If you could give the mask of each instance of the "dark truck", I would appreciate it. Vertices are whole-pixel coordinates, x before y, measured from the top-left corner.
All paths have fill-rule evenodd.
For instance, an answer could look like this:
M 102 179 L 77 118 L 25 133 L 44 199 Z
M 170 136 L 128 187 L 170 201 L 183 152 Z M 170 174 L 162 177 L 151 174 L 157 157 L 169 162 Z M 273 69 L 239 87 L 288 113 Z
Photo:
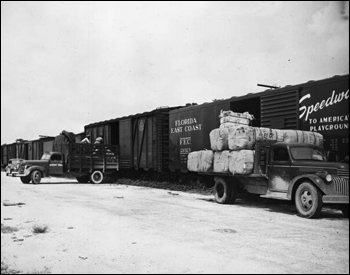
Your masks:
M 11 172 L 7 173 L 7 176 L 19 177 L 23 183 L 31 183 L 36 184 L 40 183 L 41 178 L 50 176 L 59 177 L 75 177 L 81 183 L 86 183 L 90 181 L 93 183 L 98 184 L 102 182 L 107 174 L 115 174 L 118 170 L 118 162 L 117 147 L 108 145 L 98 144 L 84 144 L 72 143 L 67 145 L 67 150 L 61 152 L 57 151 L 44 153 L 40 160 L 20 160 L 19 164 L 16 165 L 16 169 L 12 169 Z
M 223 204 L 230 203 L 234 203 L 237 195 L 238 189 L 240 187 L 253 194 L 259 194 L 261 197 L 285 200 L 294 200 L 297 211 L 300 216 L 306 218 L 312 218 L 317 216 L 320 212 L 323 204 L 333 204 L 339 206 L 345 216 L 348 217 L 349 213 L 349 165 L 345 163 L 326 162 L 326 159 L 323 148 L 315 145 L 296 143 L 272 143 L 264 141 L 255 144 L 255 152 L 253 173 L 246 175 L 237 175 L 217 173 L 201 173 L 207 176 L 214 177 L 214 190 L 216 202 Z

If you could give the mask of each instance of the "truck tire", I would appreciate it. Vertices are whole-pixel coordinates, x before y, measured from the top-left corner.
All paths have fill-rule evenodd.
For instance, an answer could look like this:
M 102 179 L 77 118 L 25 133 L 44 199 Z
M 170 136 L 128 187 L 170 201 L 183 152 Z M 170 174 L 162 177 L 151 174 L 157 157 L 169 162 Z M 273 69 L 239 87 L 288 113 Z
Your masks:
M 31 174 L 31 179 L 34 185 L 35 184 L 39 184 L 41 180 L 42 176 L 40 171 L 38 170 L 34 170 Z
M 216 202 L 222 204 L 227 204 L 234 203 L 235 200 L 237 195 L 237 186 L 234 186 L 234 183 L 226 179 L 219 177 L 215 177 L 214 193 Z
M 84 176 L 76 177 L 76 178 L 79 183 L 88 183 L 89 181 L 89 176 L 87 175 L 88 176 Z
M 299 186 L 296 191 L 295 196 L 295 202 L 296 208 L 298 212 L 298 215 L 304 218 L 314 218 L 318 216 L 321 211 L 322 207 L 322 196 L 320 192 L 314 185 L 307 181 L 299 185 Z
M 232 180 L 230 183 L 231 187 L 231 194 L 230 203 L 233 204 L 234 204 L 234 203 L 236 200 L 238 192 L 238 183 Z
M 22 176 L 24 177 L 20 177 L 21 182 L 25 184 L 26 184 L 30 183 L 31 179 L 31 177 L 29 176 Z
M 97 184 L 103 183 L 102 182 L 104 178 L 104 176 L 102 172 L 97 170 L 95 171 L 91 174 L 91 175 L 90 179 L 92 183 Z

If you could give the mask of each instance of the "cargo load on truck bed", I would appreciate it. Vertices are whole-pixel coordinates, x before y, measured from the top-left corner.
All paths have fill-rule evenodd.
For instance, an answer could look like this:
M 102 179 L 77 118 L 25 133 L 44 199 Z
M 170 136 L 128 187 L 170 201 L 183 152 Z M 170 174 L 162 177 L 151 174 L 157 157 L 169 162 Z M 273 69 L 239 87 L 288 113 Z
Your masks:
M 245 175 L 253 172 L 255 157 L 254 147 L 257 143 L 266 142 L 272 143 L 283 142 L 291 142 L 312 144 L 323 147 L 323 136 L 316 132 L 303 131 L 297 130 L 275 129 L 249 126 L 249 122 L 255 118 L 248 113 L 237 113 L 230 111 L 222 111 L 219 117 L 221 123 L 220 127 L 211 131 L 209 135 L 211 148 L 213 150 L 191 152 L 188 156 L 188 170 L 194 172 L 207 172 L 240 174 Z

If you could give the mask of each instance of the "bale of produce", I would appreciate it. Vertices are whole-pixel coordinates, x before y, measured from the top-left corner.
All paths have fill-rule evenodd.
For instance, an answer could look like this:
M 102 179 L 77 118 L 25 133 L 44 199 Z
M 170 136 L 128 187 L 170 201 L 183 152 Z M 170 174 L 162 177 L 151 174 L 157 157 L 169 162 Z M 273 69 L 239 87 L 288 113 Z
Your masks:
M 242 125 L 249 125 L 251 120 L 255 119 L 253 118 L 255 117 L 247 112 L 243 113 L 237 113 L 230 110 L 228 111 L 222 111 L 221 109 L 221 112 L 219 116 L 220 120 L 220 128 L 228 128 L 233 126 Z
M 210 139 L 211 149 L 215 151 L 220 151 L 229 149 L 228 148 L 228 129 L 226 128 L 217 128 L 219 129 L 215 129 L 210 132 Z
M 314 132 L 295 130 L 281 130 L 268 128 L 258 127 L 242 126 L 236 127 L 238 126 L 229 128 L 228 137 L 228 146 L 229 150 L 240 150 L 244 149 L 253 150 L 256 142 L 259 141 L 284 142 L 292 142 L 305 143 L 317 145 L 323 147 L 323 137 L 320 133 Z
M 255 141 L 276 141 L 276 143 L 278 138 L 277 134 L 277 130 L 275 129 L 259 127 L 254 127 L 255 133 Z
M 220 118 L 220 128 L 221 126 L 224 127 L 229 128 L 229 125 L 233 125 L 237 124 L 242 125 L 249 125 L 250 121 L 249 119 L 245 118 L 238 117 L 234 117 L 226 116 L 227 117 Z
M 233 175 L 236 174 L 249 174 L 253 172 L 254 164 L 254 155 L 255 151 L 253 150 L 242 150 L 238 151 L 231 151 L 228 156 L 229 170 Z
M 237 126 L 229 128 L 228 129 L 228 148 L 231 150 L 254 149 L 255 141 L 255 134 L 254 129 L 253 127 L 245 126 Z
M 226 150 L 225 151 L 218 152 L 220 151 L 214 153 L 214 160 L 213 167 L 213 171 L 219 173 L 228 173 L 229 171 L 229 160 L 228 158 L 230 151 Z
M 212 171 L 213 167 L 213 161 L 214 155 L 213 151 L 209 150 L 204 150 L 200 151 L 196 151 L 189 153 L 187 163 L 187 168 L 189 171 L 198 172 L 207 172 Z
M 222 109 L 219 116 L 220 118 L 227 117 L 235 117 L 246 118 L 250 120 L 254 120 L 254 116 L 248 113 L 249 112 L 240 113 L 234 112 L 230 110 L 226 111 L 222 111 Z

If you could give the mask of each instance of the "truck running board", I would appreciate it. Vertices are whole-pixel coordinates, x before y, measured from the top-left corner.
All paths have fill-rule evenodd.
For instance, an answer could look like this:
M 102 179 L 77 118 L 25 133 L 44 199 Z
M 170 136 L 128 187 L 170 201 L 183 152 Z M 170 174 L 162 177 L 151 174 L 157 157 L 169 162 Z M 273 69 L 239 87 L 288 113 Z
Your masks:
M 264 195 L 260 195 L 260 197 L 264 198 L 268 198 L 284 200 L 288 200 L 287 195 L 287 193 L 281 192 L 276 192 L 268 191 L 268 193 Z

